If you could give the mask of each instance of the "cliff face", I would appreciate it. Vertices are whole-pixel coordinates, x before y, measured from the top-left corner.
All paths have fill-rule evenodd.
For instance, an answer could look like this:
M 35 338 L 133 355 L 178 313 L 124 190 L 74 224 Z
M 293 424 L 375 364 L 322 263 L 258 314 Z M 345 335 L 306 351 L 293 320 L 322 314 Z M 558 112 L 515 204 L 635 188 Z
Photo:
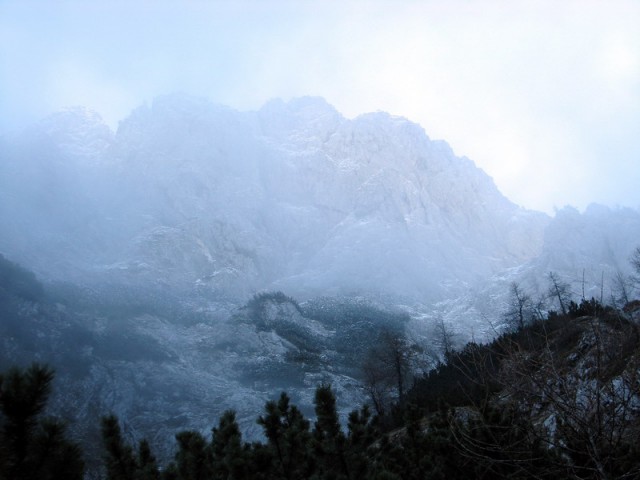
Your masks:
M 381 293 L 436 300 L 462 286 L 530 259 L 540 251 L 544 226 L 549 222 L 545 215 L 516 207 L 497 191 L 491 179 L 468 159 L 456 157 L 445 142 L 430 140 L 417 124 L 379 112 L 347 120 L 319 97 L 271 102 L 257 112 L 241 113 L 184 95 L 157 98 L 150 107 L 137 108 L 112 135 L 95 114 L 81 109 L 60 113 L 42 122 L 6 148 L 7 159 L 0 177 L 3 199 L 0 215 L 9 226 L 0 237 L 2 251 L 49 277 L 72 275 L 75 280 L 159 284 L 245 298 L 252 291 L 276 287 L 307 297 L 319 294 L 344 292 Z
M 382 327 L 407 332 L 429 352 L 433 348 L 434 319 L 443 320 L 461 346 L 465 340 L 490 338 L 497 332 L 510 282 L 518 281 L 532 296 L 545 293 L 544 275 L 553 270 L 570 284 L 574 299 L 585 269 L 587 297 L 604 290 L 600 281 L 624 266 L 640 234 L 640 212 L 593 207 L 583 214 L 565 208 L 553 218 L 517 207 L 500 194 L 490 178 L 468 159 L 456 157 L 445 142 L 430 140 L 417 124 L 379 112 L 347 120 L 320 98 L 273 101 L 257 112 L 241 113 L 191 97 L 168 96 L 135 110 L 113 134 L 94 113 L 78 108 L 52 116 L 16 138 L 2 140 L 0 170 L 0 253 L 35 271 L 46 286 L 32 287 L 36 299 L 0 287 L 2 313 L 0 362 L 25 364 L 37 358 L 59 370 L 54 408 L 73 421 L 75 434 L 96 445 L 99 416 L 112 411 L 125 420 L 130 436 L 159 438 L 161 454 L 169 455 L 173 433 L 187 428 L 207 431 L 223 410 L 236 407 L 242 430 L 252 438 L 259 434 L 255 419 L 265 401 L 285 389 L 308 413 L 316 385 L 329 381 L 337 391 L 341 412 L 363 401 L 360 365 Z M 247 301 L 258 290 L 281 290 L 306 304 L 279 297 L 264 297 L 259 315 Z M 388 305 L 403 304 L 402 313 Z

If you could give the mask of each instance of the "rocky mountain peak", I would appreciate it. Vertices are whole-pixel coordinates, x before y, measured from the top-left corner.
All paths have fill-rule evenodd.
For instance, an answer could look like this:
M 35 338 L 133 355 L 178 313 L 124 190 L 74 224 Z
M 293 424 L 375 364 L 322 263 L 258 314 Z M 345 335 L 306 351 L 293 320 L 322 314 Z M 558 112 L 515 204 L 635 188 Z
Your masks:
M 38 123 L 34 128 L 33 134 L 38 136 L 52 147 L 60 150 L 62 156 L 73 158 L 97 161 L 113 143 L 114 135 L 99 113 L 86 107 L 70 107 L 50 115 Z
M 285 145 L 290 144 L 304 148 L 320 148 L 345 119 L 335 109 L 321 97 L 299 97 L 286 102 L 282 100 L 273 100 L 264 105 L 257 113 L 261 132 L 273 142 L 277 142 Z

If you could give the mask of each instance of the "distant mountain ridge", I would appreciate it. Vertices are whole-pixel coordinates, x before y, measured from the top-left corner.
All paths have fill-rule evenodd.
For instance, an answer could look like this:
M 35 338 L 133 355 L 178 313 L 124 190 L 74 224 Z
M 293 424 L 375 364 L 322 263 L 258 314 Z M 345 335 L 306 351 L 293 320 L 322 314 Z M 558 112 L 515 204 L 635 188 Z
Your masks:
M 0 217 L 11 227 L 0 236 L 0 250 L 46 276 L 65 275 L 82 282 L 95 277 L 125 283 L 149 282 L 241 298 L 261 289 L 282 289 L 303 297 L 325 294 L 370 292 L 436 300 L 534 257 L 541 251 L 547 215 L 516 207 L 499 192 L 490 178 L 466 158 L 456 157 L 446 142 L 430 140 L 418 124 L 380 112 L 345 119 L 323 99 L 311 97 L 269 102 L 258 112 L 237 112 L 188 95 L 168 95 L 133 111 L 113 135 L 94 112 L 74 108 L 49 117 L 10 144 L 0 175 L 2 202 Z

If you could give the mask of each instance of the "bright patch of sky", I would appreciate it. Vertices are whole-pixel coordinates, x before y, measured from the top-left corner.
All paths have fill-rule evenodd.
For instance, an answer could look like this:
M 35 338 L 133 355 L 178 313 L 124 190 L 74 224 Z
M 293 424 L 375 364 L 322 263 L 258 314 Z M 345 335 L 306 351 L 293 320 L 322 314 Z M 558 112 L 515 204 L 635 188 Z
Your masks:
M 591 202 L 640 208 L 640 3 L 634 0 L 436 1 L 272 1 L 66 1 L 0 0 L 0 131 L 12 131 L 64 106 L 81 105 L 96 109 L 114 129 L 132 109 L 158 95 L 178 91 L 200 95 L 243 111 L 257 109 L 270 98 L 321 95 L 348 118 L 377 109 L 406 117 L 422 125 L 430 137 L 447 140 L 458 155 L 466 155 L 493 177 L 501 191 L 518 205 L 550 212 L 569 203 L 581 209 Z

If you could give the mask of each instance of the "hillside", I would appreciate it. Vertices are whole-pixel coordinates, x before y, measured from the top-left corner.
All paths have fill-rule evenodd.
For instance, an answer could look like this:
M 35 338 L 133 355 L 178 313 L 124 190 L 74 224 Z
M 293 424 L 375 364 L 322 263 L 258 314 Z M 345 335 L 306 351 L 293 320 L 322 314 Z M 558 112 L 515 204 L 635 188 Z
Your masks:
M 233 407 L 238 425 L 247 440 L 262 438 L 254 417 L 265 401 L 284 389 L 305 415 L 313 414 L 313 395 L 318 384 L 331 383 L 341 416 L 367 400 L 366 378 L 384 341 L 400 339 L 413 349 L 404 383 L 443 360 L 442 329 L 450 333 L 450 348 L 462 348 L 468 341 L 487 342 L 510 327 L 504 317 L 513 281 L 535 302 L 538 320 L 558 307 L 548 293 L 548 274 L 553 270 L 568 288 L 568 297 L 619 301 L 617 281 L 628 282 L 628 259 L 640 237 L 640 211 L 594 205 L 581 213 L 567 206 L 552 217 L 515 206 L 499 192 L 488 175 L 466 158 L 456 156 L 445 142 L 433 140 L 414 122 L 378 111 L 348 120 L 321 98 L 272 101 L 256 112 L 238 112 L 191 96 L 169 95 L 137 108 L 113 133 L 96 113 L 80 107 L 61 112 L 0 143 L 0 245 L 2 282 L 0 286 L 2 347 L 0 366 L 27 365 L 34 359 L 49 364 L 58 372 L 51 409 L 69 420 L 74 437 L 97 446 L 99 417 L 108 411 L 119 415 L 129 440 L 151 437 L 158 457 L 167 460 L 174 450 L 174 432 L 186 429 L 207 432 L 212 418 Z M 386 407 L 401 396 L 387 374 L 380 384 Z M 102 453 L 95 447 L 88 455 L 95 462 Z
M 248 444 L 243 439 L 234 409 L 223 412 L 208 435 L 193 430 L 176 432 L 173 461 L 153 455 L 164 434 L 156 430 L 151 442 L 142 441 L 136 450 L 115 415 L 105 416 L 101 422 L 102 449 L 98 439 L 84 438 L 81 444 L 85 452 L 95 448 L 102 451 L 108 479 L 137 478 L 200 480 L 229 477 L 250 479 L 275 478 L 465 478 L 636 478 L 640 471 L 637 440 L 640 430 L 640 333 L 635 314 L 604 307 L 594 300 L 570 304 L 568 316 L 553 315 L 502 335 L 489 344 L 471 343 L 447 355 L 446 361 L 414 381 L 414 385 L 387 414 L 372 417 L 367 407 L 353 409 L 345 428 L 335 404 L 335 391 L 327 382 L 317 385 L 313 399 L 315 420 L 312 424 L 286 393 L 266 402 L 256 422 L 263 429 L 263 438 Z M 274 309 L 287 308 L 294 318 L 301 313 L 299 306 L 280 294 L 264 303 L 265 298 L 256 297 L 248 309 L 261 315 L 263 326 L 273 321 Z M 236 398 L 234 407 L 245 408 L 244 399 Z M 8 466 L 0 462 L 0 474 Z M 0 441 L 7 441 L 1 429 Z

